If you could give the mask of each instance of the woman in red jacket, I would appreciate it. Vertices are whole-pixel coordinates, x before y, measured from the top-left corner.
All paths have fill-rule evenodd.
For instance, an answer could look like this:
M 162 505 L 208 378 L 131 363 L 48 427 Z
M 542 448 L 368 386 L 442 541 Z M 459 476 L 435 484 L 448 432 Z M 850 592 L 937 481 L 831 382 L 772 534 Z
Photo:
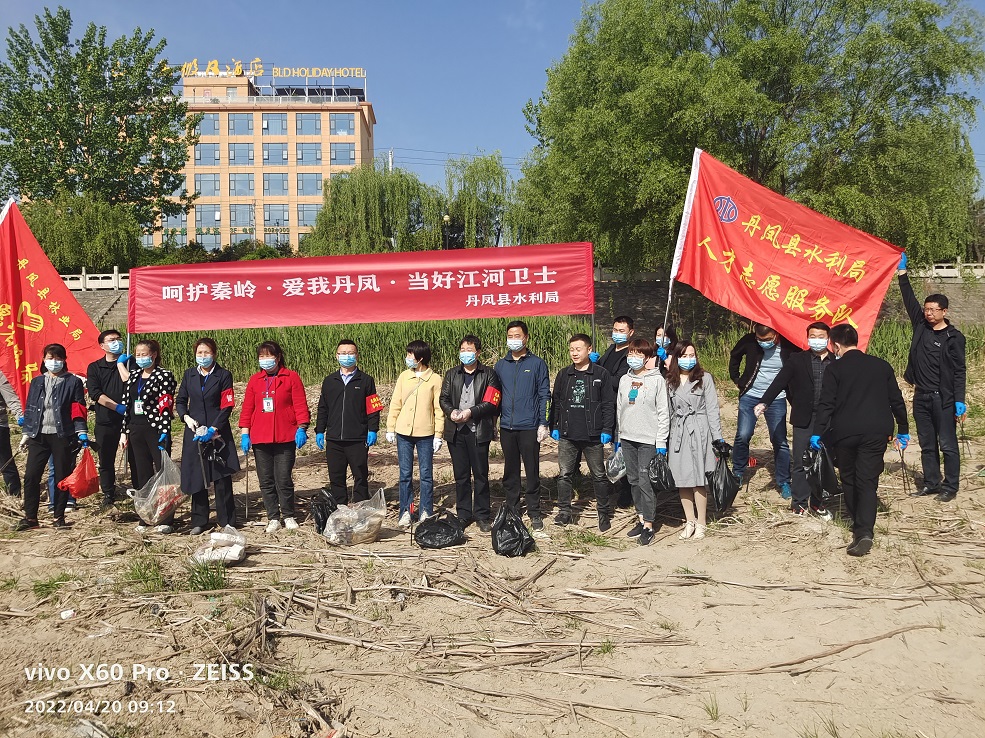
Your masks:
M 248 380 L 239 425 L 242 431 L 241 448 L 245 454 L 253 447 L 259 482 L 268 519 L 266 532 L 273 533 L 281 527 L 281 516 L 285 528 L 292 530 L 299 528 L 295 516 L 295 498 L 292 474 L 297 452 L 307 441 L 307 429 L 310 419 L 304 387 L 298 374 L 286 368 L 282 348 L 275 341 L 265 341 L 258 346 L 257 353 L 260 370 Z

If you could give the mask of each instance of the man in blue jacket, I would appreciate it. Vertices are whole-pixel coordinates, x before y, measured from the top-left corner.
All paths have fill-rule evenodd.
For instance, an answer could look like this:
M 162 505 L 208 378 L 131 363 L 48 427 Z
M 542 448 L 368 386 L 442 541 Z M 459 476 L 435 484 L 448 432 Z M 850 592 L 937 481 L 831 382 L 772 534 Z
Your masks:
M 525 322 L 516 320 L 507 325 L 507 346 L 509 353 L 494 366 L 502 386 L 500 437 L 504 458 L 503 486 L 507 504 L 519 511 L 521 459 L 526 476 L 526 508 L 533 531 L 540 532 L 544 528 L 540 506 L 540 484 L 539 463 L 540 445 L 548 436 L 547 413 L 551 387 L 546 363 L 528 350 L 529 331 Z

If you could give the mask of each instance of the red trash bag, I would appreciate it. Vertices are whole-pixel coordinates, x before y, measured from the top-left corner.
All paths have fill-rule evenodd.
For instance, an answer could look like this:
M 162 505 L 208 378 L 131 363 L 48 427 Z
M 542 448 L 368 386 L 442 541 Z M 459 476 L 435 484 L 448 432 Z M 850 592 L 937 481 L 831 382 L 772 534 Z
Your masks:
M 95 462 L 90 448 L 87 447 L 83 449 L 81 458 L 74 471 L 58 483 L 58 488 L 64 491 L 68 491 L 73 498 L 80 499 L 93 494 L 99 490 L 99 477 Z

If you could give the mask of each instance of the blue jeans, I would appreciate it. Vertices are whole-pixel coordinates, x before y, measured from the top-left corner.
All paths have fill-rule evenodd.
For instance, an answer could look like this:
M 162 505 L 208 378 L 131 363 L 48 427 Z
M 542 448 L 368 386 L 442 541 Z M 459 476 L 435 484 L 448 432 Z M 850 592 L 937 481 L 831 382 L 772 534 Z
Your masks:
M 777 398 L 768 406 L 764 414 L 775 456 L 775 479 L 777 486 L 790 483 L 791 461 L 786 432 L 786 400 Z M 760 403 L 761 398 L 751 396 L 748 392 L 739 398 L 737 429 L 733 446 L 733 472 L 741 478 L 748 464 L 749 452 L 749 443 L 754 432 L 757 421 L 754 411 L 755 406 Z
M 430 516 L 434 514 L 433 503 L 433 478 L 432 474 L 433 456 L 433 435 L 422 437 L 416 437 L 397 434 L 397 453 L 399 469 L 399 515 L 409 511 L 413 496 L 413 464 L 415 447 L 417 452 L 420 480 L 420 510 Z

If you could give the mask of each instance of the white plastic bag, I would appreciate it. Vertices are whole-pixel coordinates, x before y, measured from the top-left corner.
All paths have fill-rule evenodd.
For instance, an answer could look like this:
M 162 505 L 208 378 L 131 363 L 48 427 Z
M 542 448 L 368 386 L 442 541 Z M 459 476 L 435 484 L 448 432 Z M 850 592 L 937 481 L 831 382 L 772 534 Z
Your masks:
M 378 538 L 386 512 L 384 493 L 382 488 L 369 500 L 348 505 L 340 505 L 338 509 L 329 516 L 323 534 L 331 545 L 349 545 L 375 542 Z
M 232 563 L 238 562 L 244 558 L 246 542 L 246 536 L 231 526 L 227 526 L 222 531 L 210 533 L 210 542 L 199 547 L 191 558 L 193 563 L 217 562 Z
M 627 471 L 621 444 L 611 455 L 606 458 L 605 463 L 606 474 L 610 482 L 614 483 L 626 475 Z
M 169 516 L 187 497 L 181 490 L 180 485 L 181 477 L 179 468 L 174 463 L 166 451 L 161 451 L 161 469 L 146 483 L 142 489 L 135 491 L 133 498 L 135 511 L 143 521 L 151 525 L 156 525 Z

